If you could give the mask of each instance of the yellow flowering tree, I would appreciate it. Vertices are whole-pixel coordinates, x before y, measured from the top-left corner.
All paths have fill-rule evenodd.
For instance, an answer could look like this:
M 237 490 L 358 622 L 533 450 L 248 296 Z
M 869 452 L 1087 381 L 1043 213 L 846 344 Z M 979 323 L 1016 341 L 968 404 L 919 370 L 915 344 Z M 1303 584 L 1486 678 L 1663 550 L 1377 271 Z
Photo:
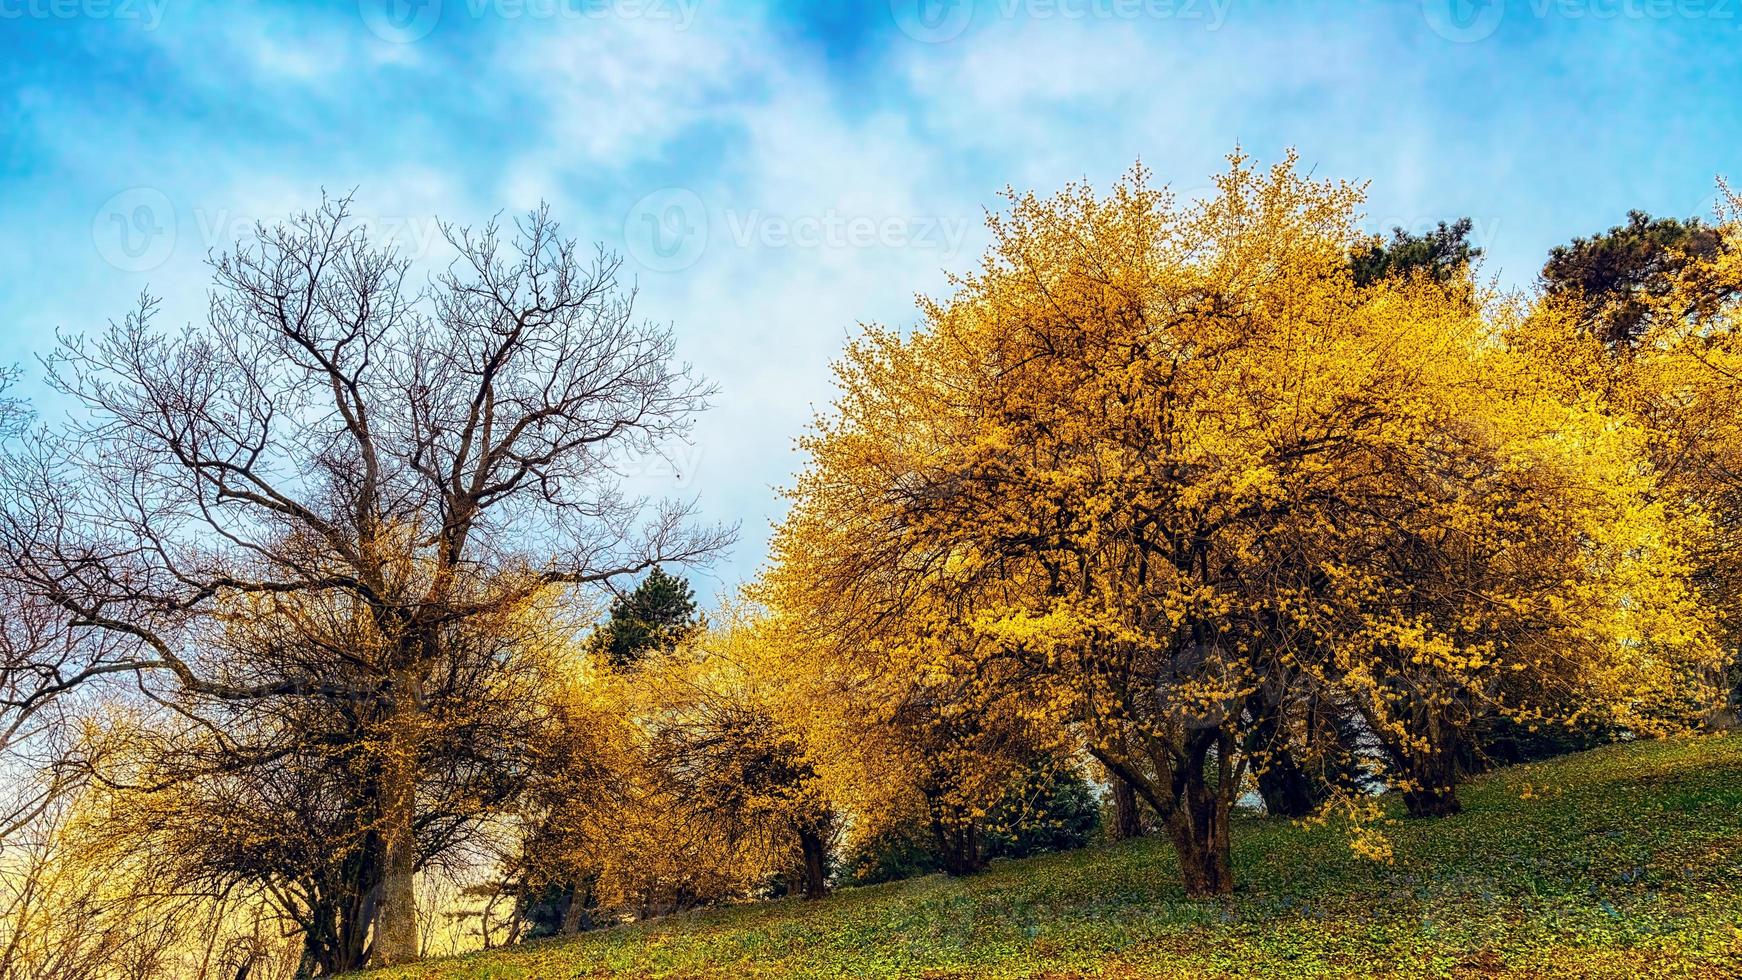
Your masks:
M 1443 783 L 1444 754 L 1476 711 L 1529 711 L 1523 683 L 1500 695 L 1493 678 L 1541 669 L 1594 635 L 1608 640 L 1585 658 L 1606 669 L 1632 647 L 1615 622 L 1660 624 L 1688 613 L 1674 535 L 1652 530 L 1648 486 L 1627 439 L 1557 424 L 1578 418 L 1535 389 L 1489 390 L 1496 347 L 1467 293 L 1418 275 L 1357 287 L 1347 258 L 1357 243 L 1358 187 L 1302 178 L 1292 157 L 1265 172 L 1236 152 L 1211 201 L 1183 205 L 1136 170 L 1104 197 L 1079 184 L 1050 199 L 1012 195 L 1009 212 L 990 221 L 994 246 L 948 301 L 922 301 L 923 324 L 909 335 L 873 326 L 839 365 L 841 396 L 803 443 L 811 458 L 774 546 L 773 600 L 842 657 L 883 659 L 917 676 L 953 679 L 974 711 L 994 703 L 1089 754 L 1152 805 L 1176 848 L 1187 892 L 1202 896 L 1230 891 L 1228 811 L 1251 767 L 1267 760 L 1241 748 L 1249 696 L 1269 684 L 1334 686 L 1361 703 L 1372 727 L 1390 737 L 1406 784 Z M 1470 540 L 1516 549 L 1498 571 L 1514 594 L 1469 598 L 1457 563 L 1489 560 Z M 1633 530 L 1592 543 L 1589 515 L 1618 504 Z M 1578 478 L 1579 517 L 1553 520 L 1559 478 Z M 1605 676 L 1656 675 L 1646 657 Z M 1664 662 L 1700 646 L 1691 628 Z M 1598 691 L 1595 668 L 1577 677 L 1580 691 Z M 1436 536 L 1434 523 L 1452 518 L 1469 526 Z M 1659 573 L 1672 583 L 1649 593 L 1640 584 Z M 1522 574 L 1529 560 L 1569 563 Z
M 1558 387 L 1566 400 L 1587 404 L 1642 433 L 1645 450 L 1658 473 L 1657 498 L 1692 528 L 1688 559 L 1714 635 L 1734 672 L 1742 639 L 1742 465 L 1742 432 L 1734 408 L 1742 387 L 1742 201 L 1723 184 L 1715 223 L 1651 221 L 1636 213 L 1630 225 L 1555 253 L 1562 264 L 1591 252 L 1594 270 L 1573 284 L 1550 289 L 1532 305 L 1516 312 L 1506 332 L 1507 345 L 1530 359 L 1543 384 Z M 1683 713 L 1709 713 L 1716 703 L 1687 699 Z M 1625 257 L 1604 264 L 1618 251 Z

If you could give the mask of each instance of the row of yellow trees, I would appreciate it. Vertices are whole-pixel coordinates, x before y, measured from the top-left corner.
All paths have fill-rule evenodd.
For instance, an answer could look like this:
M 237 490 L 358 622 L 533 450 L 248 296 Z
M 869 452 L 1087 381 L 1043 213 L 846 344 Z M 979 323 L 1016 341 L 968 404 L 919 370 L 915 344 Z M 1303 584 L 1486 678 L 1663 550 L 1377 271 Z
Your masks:
M 983 764 L 1014 743 L 1092 759 L 1149 806 L 1177 850 L 1185 889 L 1196 896 L 1230 892 L 1229 812 L 1248 778 L 1282 767 L 1317 767 L 1365 739 L 1416 816 L 1455 812 L 1459 764 L 1482 725 L 1593 726 L 1638 736 L 1697 723 L 1722 702 L 1716 686 L 1729 645 L 1737 502 L 1735 397 L 1742 364 L 1734 310 L 1702 301 L 1713 282 L 1742 275 L 1742 227 L 1723 225 L 1724 247 L 1654 300 L 1649 330 L 1625 345 L 1600 335 L 1571 303 L 1491 295 L 1463 268 L 1446 277 L 1423 270 L 1360 281 L 1349 259 L 1362 248 L 1359 187 L 1303 178 L 1291 158 L 1265 172 L 1237 153 L 1208 201 L 1179 201 L 1137 168 L 1105 197 L 1077 185 L 1054 197 L 1014 196 L 985 259 L 910 331 L 871 327 L 838 365 L 840 397 L 802 442 L 809 457 L 756 595 L 779 632 L 798 700 L 835 721 L 818 729 L 821 755 L 849 757 L 879 738 L 935 740 L 964 826 L 984 812 Z M 1343 737 L 1324 737 L 1322 714 L 1338 716 Z M 1332 780 L 1323 796 L 1353 793 L 1355 782 Z

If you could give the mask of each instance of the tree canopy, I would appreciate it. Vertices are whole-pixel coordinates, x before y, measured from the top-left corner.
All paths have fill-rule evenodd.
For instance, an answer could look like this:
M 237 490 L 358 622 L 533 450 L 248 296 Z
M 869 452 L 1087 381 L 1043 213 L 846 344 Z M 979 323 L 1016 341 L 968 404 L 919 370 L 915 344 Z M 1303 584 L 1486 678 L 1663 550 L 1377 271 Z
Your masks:
M 334 200 L 215 256 L 207 320 L 165 331 L 152 298 L 103 331 L 62 336 L 44 363 L 73 412 L 43 421 L 0 391 L 0 752 L 24 777 L 0 803 L 0 895 L 0 965 L 59 963 L 80 980 L 105 980 L 131 948 L 130 975 L 332 976 L 465 945 L 490 945 L 921 872 L 974 875 L 992 860 L 1157 832 L 1172 846 L 1187 896 L 1233 892 L 1235 809 L 1256 799 L 1272 817 L 1339 822 L 1362 857 L 1391 860 L 1378 794 L 1423 821 L 1460 811 L 1459 782 L 1499 756 L 1498 741 L 1657 737 L 1719 722 L 1742 650 L 1742 206 L 1732 197 L 1711 223 L 1646 217 L 1554 250 L 1535 291 L 1506 295 L 1479 281 L 1469 219 L 1384 239 L 1360 231 L 1361 185 L 1304 175 L 1294 154 L 1266 167 L 1235 151 L 1207 199 L 1182 201 L 1139 165 L 1111 187 L 1008 194 L 981 259 L 919 305 L 916 325 L 867 325 L 834 364 L 838 393 L 797 442 L 802 459 L 758 576 L 704 606 L 682 573 L 731 543 L 731 529 L 699 525 L 693 504 L 635 499 L 622 486 L 630 461 L 686 437 L 715 390 L 678 359 L 671 330 L 640 322 L 611 255 L 584 256 L 541 208 L 510 227 L 443 228 L 454 260 L 424 286 Z

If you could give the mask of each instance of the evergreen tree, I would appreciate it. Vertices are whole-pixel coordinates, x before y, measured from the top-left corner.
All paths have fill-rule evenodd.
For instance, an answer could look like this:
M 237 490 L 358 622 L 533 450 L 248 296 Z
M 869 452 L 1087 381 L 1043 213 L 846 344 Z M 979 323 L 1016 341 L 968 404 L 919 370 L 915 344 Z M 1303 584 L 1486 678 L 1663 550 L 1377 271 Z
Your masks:
M 1365 287 L 1392 276 L 1405 276 L 1417 270 L 1427 270 L 1436 282 L 1446 283 L 1481 257 L 1484 251 L 1468 241 L 1474 224 L 1467 216 L 1449 225 L 1442 220 L 1433 231 L 1418 236 L 1395 226 L 1390 241 L 1375 237 L 1367 244 L 1354 250 L 1350 256 L 1350 267 L 1357 285 Z
M 1717 230 L 1699 219 L 1653 218 L 1642 210 L 1629 211 L 1628 223 L 1589 238 L 1576 238 L 1572 243 L 1554 248 L 1540 275 L 1547 296 L 1578 304 L 1580 323 L 1614 349 L 1630 349 L 1642 336 L 1667 297 L 1679 287 L 1690 303 L 1689 313 L 1713 307 L 1734 295 L 1734 289 L 1720 281 L 1690 284 L 1690 276 L 1710 265 L 1725 244 Z
M 635 589 L 619 596 L 612 604 L 607 622 L 600 626 L 593 637 L 593 651 L 607 663 L 617 668 L 630 666 L 650 652 L 669 651 L 702 625 L 692 589 L 684 578 L 670 575 L 656 566 Z

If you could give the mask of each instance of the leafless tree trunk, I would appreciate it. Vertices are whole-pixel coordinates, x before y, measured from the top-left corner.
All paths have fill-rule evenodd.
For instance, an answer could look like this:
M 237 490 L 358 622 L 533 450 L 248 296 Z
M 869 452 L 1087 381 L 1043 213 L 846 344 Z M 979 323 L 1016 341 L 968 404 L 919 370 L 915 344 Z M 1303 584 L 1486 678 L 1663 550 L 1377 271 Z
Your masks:
M 402 669 L 391 680 L 392 717 L 388 725 L 390 741 L 383 764 L 384 771 L 381 788 L 383 866 L 375 945 L 379 965 L 390 965 L 415 958 L 420 947 L 415 888 L 415 876 L 419 862 L 415 836 L 417 767 L 420 687 L 416 673 Z

